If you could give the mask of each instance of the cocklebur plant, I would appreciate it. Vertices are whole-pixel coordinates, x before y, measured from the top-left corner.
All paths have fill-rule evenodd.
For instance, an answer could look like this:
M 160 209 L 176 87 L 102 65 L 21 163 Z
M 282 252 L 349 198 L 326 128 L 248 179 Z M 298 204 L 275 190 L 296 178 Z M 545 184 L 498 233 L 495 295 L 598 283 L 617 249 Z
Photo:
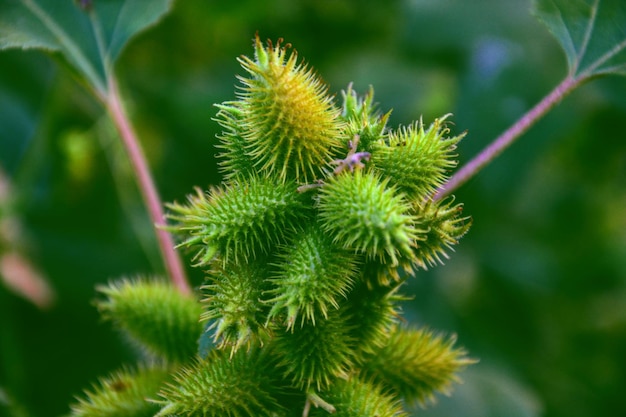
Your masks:
M 361 98 L 349 87 L 343 94 L 343 107 L 337 108 L 320 79 L 298 60 L 297 54 L 281 42 L 264 44 L 256 37 L 254 58 L 240 58 L 245 74 L 235 100 L 218 105 L 216 120 L 224 128 L 220 142 L 224 183 L 206 191 L 196 190 L 185 203 L 169 204 L 170 229 L 180 236 L 180 247 L 191 251 L 194 265 L 206 271 L 206 280 L 196 300 L 156 280 L 127 280 L 99 289 L 105 298 L 97 303 L 98 309 L 140 347 L 146 359 L 133 370 L 126 369 L 102 381 L 73 407 L 75 416 L 112 416 L 127 408 L 126 415 L 189 416 L 289 416 L 294 415 L 389 416 L 407 415 L 402 404 L 429 403 L 437 392 L 448 393 L 458 371 L 472 362 L 463 349 L 454 346 L 454 337 L 445 337 L 423 328 L 412 328 L 399 320 L 402 284 L 419 269 L 438 263 L 469 228 L 469 218 L 461 216 L 462 206 L 451 199 L 434 203 L 432 196 L 455 164 L 455 145 L 464 135 L 450 136 L 445 115 L 426 127 L 422 121 L 394 131 L 385 127 L 389 114 L 379 115 L 373 104 L 373 89 Z
M 589 0 L 575 3 L 563 0 L 533 0 L 534 11 L 565 48 L 569 70 L 563 82 L 484 151 L 444 183 L 446 174 L 453 164 L 453 155 L 445 154 L 445 163 L 432 161 L 425 144 L 417 145 L 413 154 L 403 138 L 420 129 L 446 137 L 445 115 L 430 126 L 419 123 L 397 131 L 385 130 L 389 114 L 381 115 L 372 110 L 373 93 L 360 97 L 349 88 L 344 94 L 344 108 L 335 108 L 331 98 L 306 102 L 280 102 L 293 91 L 315 91 L 311 97 L 328 95 L 309 71 L 289 78 L 298 61 L 280 48 L 285 57 L 284 76 L 255 77 L 269 68 L 269 59 L 243 59 L 251 74 L 243 83 L 249 97 L 221 105 L 218 119 L 225 129 L 222 140 L 225 181 L 220 192 L 199 193 L 198 200 L 227 219 L 230 206 L 219 201 L 219 194 L 229 194 L 234 208 L 247 200 L 235 198 L 237 191 L 246 195 L 254 182 L 271 198 L 271 187 L 296 185 L 300 194 L 288 193 L 296 212 L 280 209 L 280 197 L 264 223 L 252 217 L 244 229 L 206 221 L 206 212 L 193 222 L 199 208 L 188 203 L 188 214 L 173 209 L 184 244 L 201 253 L 195 261 L 208 272 L 203 303 L 192 297 L 162 296 L 190 291 L 164 228 L 159 228 L 159 240 L 171 287 L 154 280 L 135 279 L 101 289 L 106 298 L 98 304 L 104 316 L 112 319 L 143 352 L 145 360 L 102 379 L 74 408 L 77 415 L 153 415 L 157 413 L 224 415 L 292 414 L 324 415 L 329 411 L 346 414 L 346 403 L 353 415 L 401 415 L 400 398 L 425 402 L 435 390 L 447 391 L 453 378 L 428 366 L 443 351 L 450 351 L 453 338 L 443 339 L 422 329 L 406 330 L 397 321 L 402 281 L 418 268 L 441 261 L 467 224 L 454 200 L 440 201 L 478 171 L 571 92 L 589 81 L 610 74 L 625 74 L 624 6 L 620 0 Z M 29 48 L 58 51 L 108 112 L 126 146 L 154 224 L 162 224 L 161 206 L 120 95 L 114 67 L 127 40 L 165 14 L 173 3 L 169 0 L 127 0 L 50 2 L 26 0 L 0 2 L 0 49 Z M 289 109 L 289 104 L 315 109 L 297 120 L 272 120 Z M 291 85 L 275 95 L 257 96 L 273 80 L 273 86 Z M 380 230 L 371 219 L 387 212 L 391 221 Z M 338 214 L 353 208 L 366 226 Z M 251 104 L 270 107 L 267 116 L 249 111 Z M 319 367 L 327 352 L 337 353 L 335 362 Z M 405 171 L 407 160 L 422 167 L 422 172 Z M 448 369 L 458 369 L 459 354 L 448 361 Z M 414 197 L 435 187 L 433 198 Z M 388 200 L 396 198 L 400 208 L 392 212 Z M 343 191 L 354 196 L 357 204 L 351 206 Z M 311 353 L 311 362 L 301 359 L 306 352 Z M 298 274 L 307 264 L 310 274 Z M 394 156 L 395 146 L 404 150 Z M 211 338 L 218 347 L 209 348 Z

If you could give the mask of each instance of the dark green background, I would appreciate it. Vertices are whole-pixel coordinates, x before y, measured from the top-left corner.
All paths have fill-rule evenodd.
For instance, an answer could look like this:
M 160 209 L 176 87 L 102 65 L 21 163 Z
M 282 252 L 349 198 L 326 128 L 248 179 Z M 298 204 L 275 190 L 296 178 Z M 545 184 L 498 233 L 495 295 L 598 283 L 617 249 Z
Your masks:
M 475 223 L 445 266 L 419 273 L 405 290 L 415 298 L 405 304 L 405 315 L 411 322 L 458 335 L 458 341 L 481 361 L 464 372 L 451 397 L 440 396 L 437 405 L 414 413 L 423 416 L 507 417 L 614 416 L 626 411 L 626 230 L 626 79 L 614 77 L 583 86 L 548 115 L 507 152 L 456 193 Z M 564 56 L 556 42 L 530 14 L 529 0 L 422 0 L 225 1 L 181 0 L 161 24 L 138 36 L 123 53 L 116 70 L 164 201 L 181 200 L 195 187 L 220 182 L 214 156 L 217 128 L 213 103 L 234 99 L 235 74 L 242 74 L 235 57 L 252 53 L 252 36 L 288 40 L 327 83 L 337 98 L 351 81 L 360 93 L 373 84 L 381 110 L 394 109 L 389 125 L 394 128 L 422 117 L 425 122 L 452 111 L 453 133 L 469 131 L 459 148 L 461 162 L 468 160 L 554 87 L 566 73 Z M 0 52 L 0 165 L 10 178 L 15 192 L 11 210 L 22 220 L 21 248 L 46 275 L 58 298 L 53 308 L 43 312 L 0 287 L 0 386 L 24 405 L 30 417 L 56 416 L 68 412 L 67 404 L 100 375 L 134 360 L 133 348 L 98 317 L 92 305 L 96 284 L 124 276 L 151 275 L 162 271 L 151 230 L 120 147 L 102 119 L 102 108 L 81 86 L 61 58 L 34 51 Z M 202 281 L 201 272 L 189 270 L 196 285 Z

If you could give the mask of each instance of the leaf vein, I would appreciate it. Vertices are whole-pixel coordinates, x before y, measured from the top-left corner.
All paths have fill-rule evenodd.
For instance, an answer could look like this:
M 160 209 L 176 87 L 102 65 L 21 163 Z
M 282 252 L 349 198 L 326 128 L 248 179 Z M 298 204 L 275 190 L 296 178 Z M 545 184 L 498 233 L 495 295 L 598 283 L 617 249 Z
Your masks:
M 594 4 L 591 8 L 589 21 L 586 28 L 583 40 L 578 56 L 578 60 L 575 67 L 578 67 L 578 64 L 582 62 L 584 57 L 587 52 L 587 48 L 590 40 L 592 36 L 592 32 L 594 31 L 599 5 L 599 0 L 595 0 Z
M 102 82 L 95 69 L 76 44 L 72 40 L 64 30 L 57 25 L 50 15 L 40 8 L 38 4 L 31 0 L 21 0 L 25 6 L 52 34 L 57 40 L 76 61 L 80 68 L 84 70 L 87 76 L 94 84 L 95 89 L 101 94 L 106 91 Z

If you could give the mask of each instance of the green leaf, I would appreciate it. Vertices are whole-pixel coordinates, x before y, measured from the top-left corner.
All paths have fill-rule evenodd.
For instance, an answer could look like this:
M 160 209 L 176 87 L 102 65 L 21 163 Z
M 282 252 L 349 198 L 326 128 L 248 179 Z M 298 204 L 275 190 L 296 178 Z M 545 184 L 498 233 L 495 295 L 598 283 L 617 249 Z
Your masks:
M 622 0 L 533 0 L 533 9 L 538 19 L 544 23 L 557 39 L 565 51 L 571 77 L 588 78 L 602 75 L 613 74 L 626 75 L 626 3 Z
M 99 94 L 105 94 L 112 65 L 128 41 L 139 32 L 158 21 L 171 8 L 172 0 L 112 0 L 102 1 L 94 0 L 91 7 L 81 7 L 78 2 L 70 0 L 2 0 L 0 4 L 0 49 L 16 48 L 29 49 L 33 48 L 62 53 L 65 57 L 90 83 Z

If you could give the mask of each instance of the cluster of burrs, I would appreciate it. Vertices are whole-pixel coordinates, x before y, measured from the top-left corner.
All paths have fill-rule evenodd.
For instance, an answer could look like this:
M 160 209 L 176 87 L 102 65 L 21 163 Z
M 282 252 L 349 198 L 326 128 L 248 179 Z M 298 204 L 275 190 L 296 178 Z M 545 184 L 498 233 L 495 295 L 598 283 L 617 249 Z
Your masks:
M 223 127 L 220 144 L 223 184 L 191 195 L 185 204 L 170 204 L 171 229 L 182 237 L 180 247 L 192 250 L 194 265 L 206 270 L 206 281 L 202 288 L 198 356 L 183 363 L 150 404 L 158 407 L 158 416 L 318 416 L 332 412 L 339 416 L 404 416 L 403 404 L 428 402 L 436 392 L 447 392 L 461 367 L 471 362 L 462 349 L 454 348 L 454 340 L 423 328 L 410 328 L 399 321 L 400 285 L 417 270 L 440 262 L 469 227 L 469 220 L 461 216 L 461 206 L 449 199 L 437 203 L 431 198 L 456 163 L 454 150 L 462 135 L 450 137 L 445 115 L 426 127 L 421 121 L 393 131 L 386 126 L 390 113 L 380 114 L 373 106 L 373 91 L 360 98 L 350 86 L 343 94 L 343 105 L 337 108 L 323 83 L 281 42 L 264 44 L 256 37 L 254 59 L 242 56 L 239 60 L 247 75 L 238 78 L 241 83 L 236 100 L 218 104 L 217 122 Z M 115 302 L 102 303 L 108 315 L 115 316 Z M 110 299 L 119 292 L 117 287 L 106 292 Z

